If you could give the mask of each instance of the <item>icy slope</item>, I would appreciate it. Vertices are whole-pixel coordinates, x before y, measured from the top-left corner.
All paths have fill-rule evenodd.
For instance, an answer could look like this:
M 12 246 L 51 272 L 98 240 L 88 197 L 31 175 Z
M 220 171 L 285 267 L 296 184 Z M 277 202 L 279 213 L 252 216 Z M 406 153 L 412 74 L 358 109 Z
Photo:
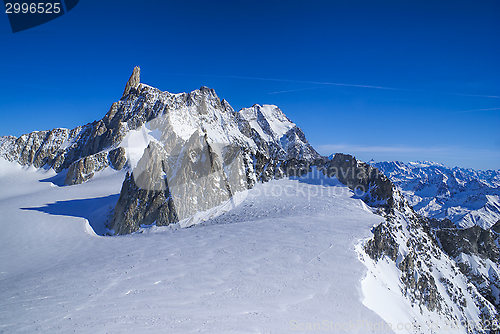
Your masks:
M 394 184 L 401 188 L 408 201 L 420 215 L 438 219 L 448 218 L 458 226 L 464 229 L 476 225 L 486 229 L 490 227 L 500 220 L 500 170 L 479 171 L 457 167 L 451 168 L 432 162 L 411 162 L 406 164 L 401 162 L 394 161 L 390 162 L 369 162 L 392 180 Z
M 286 179 L 269 181 L 246 192 L 241 204 L 212 220 L 208 219 L 202 226 L 176 230 L 169 227 L 152 227 L 131 235 L 116 237 L 101 237 L 93 234 L 85 218 L 92 215 L 78 208 L 79 201 L 92 199 L 105 206 L 106 198 L 118 194 L 124 172 L 102 171 L 86 183 L 68 187 L 56 186 L 61 180 L 51 171 L 21 169 L 18 165 L 2 161 L 0 183 L 2 194 L 0 201 L 0 283 L 0 330 L 7 332 L 30 333 L 37 331 L 55 333 L 77 332 L 82 333 L 288 333 L 296 329 L 321 324 L 324 329 L 351 323 L 358 325 L 381 323 L 382 319 L 363 305 L 359 284 L 366 272 L 353 249 L 360 239 L 368 237 L 371 226 L 381 222 L 381 217 L 372 214 L 362 201 L 352 198 L 353 192 L 335 180 L 306 179 L 301 181 Z M 363 326 L 359 332 L 371 332 Z M 94 220 L 94 227 L 103 223 Z

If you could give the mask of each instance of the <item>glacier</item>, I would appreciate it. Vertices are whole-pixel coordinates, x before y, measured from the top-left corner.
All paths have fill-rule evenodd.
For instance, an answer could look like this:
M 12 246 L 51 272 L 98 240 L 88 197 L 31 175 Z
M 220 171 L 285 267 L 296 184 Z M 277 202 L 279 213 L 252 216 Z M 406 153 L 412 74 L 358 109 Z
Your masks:
M 36 331 L 56 333 L 77 332 L 138 333 L 193 332 L 228 333 L 288 333 L 296 327 L 319 324 L 326 329 L 354 322 L 364 333 L 367 324 L 382 324 L 383 320 L 363 305 L 360 282 L 366 271 L 353 249 L 360 239 L 369 237 L 371 227 L 381 221 L 362 201 L 352 197 L 354 192 L 335 179 L 304 178 L 272 180 L 245 191 L 245 196 L 238 205 L 210 219 L 211 212 L 200 213 L 203 222 L 186 229 L 178 226 L 144 227 L 134 234 L 114 237 L 103 237 L 95 234 L 84 214 L 80 217 L 72 216 L 72 204 L 82 199 L 104 198 L 119 192 L 125 172 L 100 171 L 87 182 L 73 186 L 59 186 L 47 181 L 56 175 L 55 171 L 22 167 L 15 163 L 0 159 L 0 186 L 4 197 L 0 200 L 1 222 L 0 249 L 0 318 L 1 330 L 8 332 L 29 333 Z M 70 203 L 57 214 L 47 208 L 47 204 Z M 275 196 L 286 191 L 289 196 Z

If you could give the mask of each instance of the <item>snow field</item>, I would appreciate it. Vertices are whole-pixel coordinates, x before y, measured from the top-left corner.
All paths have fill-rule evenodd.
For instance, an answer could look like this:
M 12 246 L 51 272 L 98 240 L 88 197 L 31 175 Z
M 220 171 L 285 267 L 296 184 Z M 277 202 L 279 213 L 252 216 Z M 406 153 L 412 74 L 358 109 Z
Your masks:
M 279 333 L 302 332 L 311 327 L 321 331 L 338 332 L 339 325 L 357 324 L 355 331 L 359 333 L 384 331 L 368 329 L 364 324 L 383 323 L 382 319 L 362 304 L 361 280 L 367 271 L 354 250 L 360 239 L 370 237 L 370 227 L 381 222 L 382 218 L 371 213 L 364 203 L 352 197 L 352 192 L 335 180 L 299 180 L 283 179 L 257 185 L 230 208 L 228 204 L 216 214 L 198 215 L 197 225 L 181 229 L 174 227 L 148 227 L 132 235 L 113 237 L 96 236 L 89 228 L 89 220 L 93 213 L 84 211 L 78 200 L 89 200 L 105 207 L 112 196 L 119 193 L 124 173 L 105 170 L 85 184 L 65 187 L 46 181 L 58 179 L 53 171 L 24 170 L 2 160 L 0 167 L 0 223 L 3 232 L 0 240 L 0 331 L 22 333 L 42 332 L 59 333 L 228 333 Z M 104 223 L 91 218 L 94 229 Z M 327 189 L 332 187 L 344 190 L 328 193 Z M 278 188 L 289 190 L 276 196 Z M 308 188 L 316 196 L 306 196 Z

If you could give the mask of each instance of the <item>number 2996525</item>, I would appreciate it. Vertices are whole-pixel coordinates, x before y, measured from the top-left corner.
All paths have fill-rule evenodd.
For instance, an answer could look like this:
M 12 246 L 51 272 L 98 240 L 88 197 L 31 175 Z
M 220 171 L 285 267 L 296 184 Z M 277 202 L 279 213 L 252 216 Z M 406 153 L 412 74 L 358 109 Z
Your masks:
M 55 3 L 46 2 L 42 3 L 5 3 L 6 9 L 6 14 L 16 14 L 20 13 L 25 14 L 29 13 L 34 14 L 36 13 L 41 14 L 57 14 L 61 12 L 61 6 L 60 8 L 61 3 Z

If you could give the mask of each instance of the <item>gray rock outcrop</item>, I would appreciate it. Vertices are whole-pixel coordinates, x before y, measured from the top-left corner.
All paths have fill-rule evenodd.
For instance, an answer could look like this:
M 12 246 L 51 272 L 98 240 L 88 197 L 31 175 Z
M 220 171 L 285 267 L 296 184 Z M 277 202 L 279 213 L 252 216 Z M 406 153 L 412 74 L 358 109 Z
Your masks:
M 119 199 L 116 205 L 113 217 L 108 227 L 116 234 L 128 234 L 138 230 L 141 226 L 148 225 L 165 226 L 178 221 L 173 199 L 171 195 L 167 179 L 164 177 L 169 167 L 165 164 L 166 158 L 166 152 L 157 144 L 151 143 L 146 150 L 137 167 L 132 173 L 128 172 L 122 186 Z
M 65 182 L 66 185 L 71 185 L 80 184 L 88 180 L 93 177 L 95 173 L 100 171 L 109 166 L 108 156 L 107 152 L 101 152 L 91 155 L 87 156 L 76 161 L 69 166 L 68 171 L 66 175 Z
M 368 240 L 364 246 L 366 253 L 373 259 L 377 261 L 384 256 L 386 256 L 395 262 L 398 256 L 399 246 L 395 238 L 390 232 L 390 227 L 387 223 L 382 223 L 373 228 L 373 237 Z
M 366 203 L 371 206 L 380 208 L 388 212 L 390 211 L 394 204 L 393 193 L 393 184 L 389 179 L 376 168 L 366 163 L 359 161 L 354 157 L 350 155 L 341 153 L 336 153 L 328 159 L 318 159 L 314 160 L 314 165 L 327 176 L 331 177 L 335 177 L 341 182 L 354 191 L 355 196 L 359 197 Z
M 123 93 L 122 96 L 122 98 L 128 95 L 131 89 L 136 88 L 140 83 L 140 67 L 136 66 L 135 68 L 134 66 L 133 72 L 130 77 L 127 83 Z
M 452 257 L 456 257 L 463 253 L 471 255 L 477 255 L 484 259 L 489 259 L 495 263 L 499 263 L 499 258 L 500 254 L 496 242 L 496 237 L 494 233 L 489 230 L 485 230 L 478 226 L 475 226 L 470 228 L 464 229 L 450 228 L 438 229 L 436 232 L 436 236 L 439 240 L 444 251 Z
M 118 171 L 124 168 L 127 161 L 126 152 L 125 148 L 121 147 L 119 147 L 109 151 L 108 156 L 109 161 L 114 170 L 118 170 Z

